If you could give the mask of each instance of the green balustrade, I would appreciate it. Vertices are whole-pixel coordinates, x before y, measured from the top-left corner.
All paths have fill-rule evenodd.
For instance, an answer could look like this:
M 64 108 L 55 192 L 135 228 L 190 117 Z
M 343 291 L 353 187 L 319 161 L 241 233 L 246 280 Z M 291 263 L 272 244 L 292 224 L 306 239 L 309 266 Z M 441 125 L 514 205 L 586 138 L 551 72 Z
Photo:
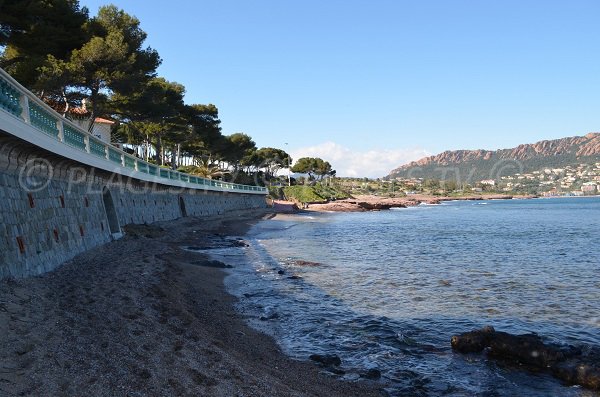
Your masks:
M 138 160 L 137 163 L 137 170 L 144 173 L 148 173 L 148 165 L 144 161 Z
M 55 118 L 51 116 L 51 114 L 45 110 L 40 106 L 34 103 L 30 102 L 29 105 L 29 112 L 31 123 L 33 126 L 39 129 L 43 132 L 53 137 L 58 138 L 59 131 L 57 127 L 57 122 Z
M 97 157 L 106 158 L 108 153 L 108 159 L 112 162 L 122 166 L 124 161 L 124 166 L 152 175 L 175 180 L 179 180 L 193 184 L 217 187 L 224 189 L 243 191 L 267 191 L 263 187 L 244 185 L 217 181 L 161 168 L 125 154 L 90 136 L 89 141 L 89 153 Z M 48 135 L 59 139 L 59 129 L 57 123 L 62 118 L 58 114 L 37 104 L 34 100 L 30 99 L 29 104 L 29 114 L 30 124 Z M 22 115 L 21 99 L 23 94 L 9 82 L 0 77 L 0 108 L 18 117 Z M 81 150 L 86 151 L 86 141 L 87 133 L 64 123 L 63 128 L 63 143 Z M 34 97 L 27 94 L 29 98 Z
M 136 169 L 135 168 L 136 161 L 135 158 L 126 155 L 124 156 L 125 162 L 125 166 L 128 168 Z
M 73 128 L 68 125 L 63 125 L 64 142 L 71 146 L 86 151 L 85 134 Z
M 116 150 L 109 148 L 108 150 L 109 156 L 109 160 L 120 165 L 122 165 L 122 160 L 121 153 Z
M 89 141 L 90 149 L 90 153 L 100 157 L 106 158 L 106 151 L 105 146 L 103 143 L 99 142 L 92 138 L 91 137 Z M 120 163 L 120 158 L 119 161 Z
M 0 108 L 1 108 L 18 117 L 22 117 L 21 116 L 22 109 L 20 105 L 20 100 L 21 94 L 9 83 L 2 79 L 0 79 Z

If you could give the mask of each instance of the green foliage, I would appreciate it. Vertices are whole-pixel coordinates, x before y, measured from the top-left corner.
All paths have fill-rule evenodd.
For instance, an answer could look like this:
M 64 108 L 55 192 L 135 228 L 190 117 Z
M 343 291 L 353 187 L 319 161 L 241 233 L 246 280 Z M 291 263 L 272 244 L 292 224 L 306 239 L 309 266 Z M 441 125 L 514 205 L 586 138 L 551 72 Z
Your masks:
M 330 200 L 349 198 L 349 195 L 345 192 L 336 187 L 326 186 L 319 183 L 314 186 L 299 185 L 293 186 L 288 186 L 283 188 L 284 195 L 289 200 L 305 203 L 324 203 Z
M 222 147 L 220 150 L 221 157 L 226 161 L 234 165 L 236 170 L 240 164 L 247 156 L 251 156 L 256 150 L 256 145 L 250 136 L 242 133 L 237 133 L 224 137 Z
M 320 158 L 303 157 L 298 160 L 291 169 L 292 172 L 300 173 L 304 173 L 309 175 L 309 179 L 312 179 L 313 174 L 320 176 L 320 179 L 327 175 L 334 175 L 335 171 L 332 168 L 330 163 Z
M 197 160 L 195 165 L 191 166 L 186 166 L 178 168 L 179 171 L 199 176 L 210 179 L 220 179 L 229 172 L 225 169 L 221 168 L 216 162 L 212 162 L 210 158 L 201 158 Z
M 298 185 L 296 186 L 292 186 L 284 187 L 283 189 L 285 196 L 288 200 L 295 201 L 303 203 L 324 203 L 328 201 L 327 199 L 319 195 L 312 186 L 302 186 Z
M 269 197 L 276 200 L 280 200 L 284 199 L 284 195 L 283 188 L 282 188 L 278 186 L 272 186 L 268 187 Z
M 273 148 L 269 147 L 265 147 L 260 149 L 256 151 L 255 156 L 256 156 L 253 160 L 262 165 L 260 167 L 265 169 L 267 179 L 271 179 L 279 169 L 288 167 L 292 160 L 288 153 L 281 149 Z
M 9 73 L 23 84 L 34 89 L 38 87 L 39 68 L 43 67 L 50 55 L 53 59 L 66 60 L 70 55 L 71 51 L 81 46 L 86 41 L 86 35 L 82 28 L 88 19 L 88 9 L 80 7 L 78 0 L 5 0 L 0 2 L 0 46 L 7 46 L 0 58 L 0 66 L 6 69 Z

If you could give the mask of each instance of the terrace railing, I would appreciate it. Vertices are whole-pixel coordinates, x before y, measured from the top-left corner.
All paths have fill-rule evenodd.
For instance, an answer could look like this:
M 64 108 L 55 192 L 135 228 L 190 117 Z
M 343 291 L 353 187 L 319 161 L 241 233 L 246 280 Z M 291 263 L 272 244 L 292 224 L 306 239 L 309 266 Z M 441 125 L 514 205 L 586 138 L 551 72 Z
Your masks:
M 267 194 L 267 189 L 259 186 L 245 185 L 214 180 L 159 167 L 129 154 L 110 144 L 99 139 L 62 116 L 21 85 L 2 69 L 0 69 L 0 129 L 36 145 L 86 164 L 142 180 L 168 185 L 196 189 L 240 193 Z M 32 128 L 20 128 L 28 126 Z

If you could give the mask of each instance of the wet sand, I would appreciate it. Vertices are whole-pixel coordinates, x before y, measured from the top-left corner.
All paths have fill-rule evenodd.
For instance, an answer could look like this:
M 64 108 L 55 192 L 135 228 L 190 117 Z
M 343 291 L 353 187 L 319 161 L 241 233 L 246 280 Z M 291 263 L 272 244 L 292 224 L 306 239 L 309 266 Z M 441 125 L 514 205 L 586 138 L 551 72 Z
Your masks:
M 186 218 L 171 222 L 130 228 L 125 238 L 81 254 L 55 271 L 40 277 L 0 282 L 0 395 L 5 396 L 280 396 L 381 396 L 380 384 L 367 381 L 348 383 L 321 373 L 321 369 L 312 363 L 292 360 L 282 353 L 272 338 L 248 327 L 241 316 L 233 308 L 236 299 L 227 293 L 223 284 L 224 273 L 221 269 L 202 266 L 208 258 L 202 253 L 186 251 L 181 247 L 206 245 L 212 241 L 227 241 L 226 235 L 241 235 L 254 220 L 232 216 L 225 223 L 222 219 L 202 220 Z

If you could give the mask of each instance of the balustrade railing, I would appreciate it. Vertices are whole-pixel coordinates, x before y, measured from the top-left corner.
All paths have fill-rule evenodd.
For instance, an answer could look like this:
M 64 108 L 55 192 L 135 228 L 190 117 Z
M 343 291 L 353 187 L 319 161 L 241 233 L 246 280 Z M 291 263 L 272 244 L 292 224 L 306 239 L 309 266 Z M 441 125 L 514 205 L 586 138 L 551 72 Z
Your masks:
M 198 186 L 208 186 L 215 187 L 222 191 L 257 192 L 266 194 L 267 189 L 263 187 L 222 182 L 159 167 L 129 154 L 95 137 L 60 115 L 23 87 L 4 71 L 0 68 L 0 112 L 4 111 L 18 118 L 21 122 L 31 125 L 41 132 L 72 148 L 88 153 L 91 158 L 103 158 L 114 166 L 119 166 L 133 172 L 138 172 L 146 176 L 150 175 L 165 180 L 161 183 L 169 184 L 173 181 L 177 181 L 177 186 L 183 185 L 190 188 L 201 188 Z

